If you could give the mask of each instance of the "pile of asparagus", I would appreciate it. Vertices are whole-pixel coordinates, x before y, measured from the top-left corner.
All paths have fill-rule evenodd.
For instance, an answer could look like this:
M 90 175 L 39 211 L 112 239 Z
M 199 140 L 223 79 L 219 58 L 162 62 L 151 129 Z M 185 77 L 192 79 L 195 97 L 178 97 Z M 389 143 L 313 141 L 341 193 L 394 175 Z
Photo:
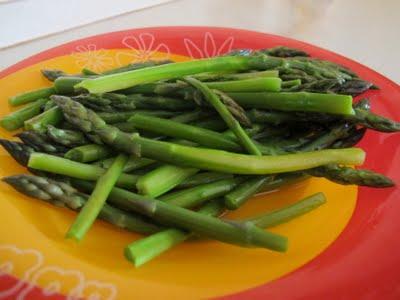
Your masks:
M 237 209 L 257 193 L 274 190 L 312 176 L 324 177 L 337 183 L 389 188 L 394 183 L 388 178 L 374 171 L 351 168 L 364 162 L 365 154 L 360 148 L 353 148 L 363 137 L 367 128 L 384 132 L 398 132 L 400 124 L 371 112 L 367 98 L 353 104 L 353 96 L 375 87 L 344 67 L 325 61 L 311 58 L 300 50 L 278 47 L 256 51 L 240 49 L 221 57 L 177 63 L 169 61 L 151 61 L 133 64 L 99 74 L 87 69 L 76 75 L 69 75 L 60 70 L 42 70 L 43 74 L 54 86 L 17 95 L 9 99 L 10 106 L 27 105 L 1 119 L 0 125 L 10 131 L 25 128 L 16 134 L 20 141 L 0 139 L 0 143 L 18 163 L 26 167 L 33 175 L 22 174 L 5 177 L 4 181 L 22 193 L 79 212 L 65 236 L 80 241 L 98 217 L 123 229 L 149 235 L 126 246 L 125 256 L 138 267 L 195 235 L 245 247 L 259 247 L 282 252 L 287 249 L 287 238 L 262 229 L 286 222 L 315 208 L 327 201 L 322 193 L 312 195 L 292 205 L 244 220 L 236 221 L 220 218 L 225 211 Z

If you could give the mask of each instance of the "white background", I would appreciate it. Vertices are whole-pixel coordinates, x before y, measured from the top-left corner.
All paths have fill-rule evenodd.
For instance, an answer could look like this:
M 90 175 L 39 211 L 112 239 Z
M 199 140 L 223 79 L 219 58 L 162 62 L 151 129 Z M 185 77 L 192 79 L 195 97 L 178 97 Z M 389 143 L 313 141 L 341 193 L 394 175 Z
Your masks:
M 153 4 L 158 1 L 142 0 L 103 0 L 81 0 L 78 6 L 74 0 L 63 1 L 53 0 L 20 0 L 6 4 L 0 4 L 0 45 L 5 43 L 12 37 L 15 41 L 22 33 L 25 38 L 34 37 L 38 30 L 43 34 L 51 24 L 57 23 L 57 18 L 51 17 L 55 10 L 53 3 L 57 3 L 57 12 L 62 12 L 66 19 L 61 22 L 64 31 L 0 50 L 0 68 L 4 68 L 22 59 L 53 46 L 80 38 L 101 33 L 132 28 L 151 26 L 186 25 L 206 25 L 243 28 L 282 35 L 302 40 L 337 52 L 367 65 L 398 83 L 400 82 L 399 54 L 400 46 L 400 0 L 256 0 L 179 0 L 132 12 L 133 7 L 128 5 L 128 2 L 142 5 Z M 103 20 L 65 31 L 65 28 L 74 27 L 85 21 L 91 22 L 97 19 Z M 125 10 L 124 14 L 104 20 L 104 17 L 122 13 Z M 20 5 L 13 13 L 9 8 L 16 4 Z M 36 3 L 36 5 L 21 5 L 24 1 Z M 61 27 L 52 28 L 59 32 Z M 89 20 L 84 16 L 94 16 Z M 11 13 L 12 17 L 4 18 Z M 37 25 L 31 27 L 32 22 Z

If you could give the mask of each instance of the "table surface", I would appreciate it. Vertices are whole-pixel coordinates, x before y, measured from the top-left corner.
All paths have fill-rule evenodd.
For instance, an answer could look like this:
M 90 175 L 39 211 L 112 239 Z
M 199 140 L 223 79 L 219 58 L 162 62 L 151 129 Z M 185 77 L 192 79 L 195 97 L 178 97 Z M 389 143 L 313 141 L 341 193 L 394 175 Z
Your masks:
M 175 25 L 192 25 L 233 27 L 277 34 L 301 40 L 334 51 L 364 64 L 381 73 L 396 82 L 400 83 L 400 69 L 397 64 L 400 47 L 400 19 L 397 14 L 400 9 L 400 0 L 394 0 L 379 1 L 373 0 L 257 0 L 179 0 L 122 15 L 41 38 L 4 49 L 0 51 L 0 70 L 23 59 L 41 51 L 72 40 L 107 32 L 132 28 Z

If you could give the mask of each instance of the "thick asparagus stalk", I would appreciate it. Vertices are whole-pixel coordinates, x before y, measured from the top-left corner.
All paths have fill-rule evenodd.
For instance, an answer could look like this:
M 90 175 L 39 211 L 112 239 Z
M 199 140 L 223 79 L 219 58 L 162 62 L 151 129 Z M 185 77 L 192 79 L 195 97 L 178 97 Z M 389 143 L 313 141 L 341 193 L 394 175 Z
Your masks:
M 175 246 L 186 240 L 194 234 L 177 229 L 167 229 L 157 233 L 136 241 L 132 243 L 125 248 L 125 257 L 137 267 L 141 266 Z M 289 221 L 310 211 L 318 207 L 327 201 L 322 193 L 318 193 L 303 199 L 296 203 L 271 212 L 266 213 L 250 219 L 248 220 L 251 222 L 262 228 L 268 228 Z M 214 201 L 199 210 L 198 212 L 207 215 L 215 216 L 221 212 L 223 208 L 220 201 Z
M 38 115 L 24 122 L 24 125 L 26 130 L 33 130 L 41 132 L 45 132 L 48 125 L 57 125 L 61 120 L 62 122 L 63 116 L 61 110 L 57 107 L 53 107 L 46 111 L 45 111 Z
M 221 93 L 213 91 L 201 82 L 193 78 L 186 78 L 187 82 L 188 82 L 200 91 L 208 102 L 213 106 L 218 113 L 235 135 L 237 137 L 238 141 L 244 149 L 251 154 L 260 156 L 261 153 L 249 136 L 248 136 L 239 123 L 232 115 L 224 104 L 220 101 Z
M 4 116 L 0 121 L 0 125 L 4 128 L 9 131 L 15 130 L 24 126 L 24 122 L 34 117 L 39 114 L 43 106 L 49 99 L 39 99 L 34 102 L 29 104 L 23 108 L 11 113 L 11 114 Z
M 100 176 L 93 191 L 85 204 L 66 234 L 66 238 L 71 238 L 77 241 L 82 240 L 98 216 L 108 196 L 122 173 L 124 166 L 128 158 L 125 154 L 120 154 L 115 160 L 109 169 L 107 169 L 105 173 Z
M 12 97 L 9 100 L 9 104 L 13 106 L 16 106 L 35 101 L 39 99 L 44 99 L 49 97 L 55 93 L 55 89 L 52 87 L 48 87 L 50 88 L 44 88 L 36 90 L 25 92 Z
M 64 157 L 71 160 L 84 163 L 91 162 L 106 158 L 112 155 L 113 151 L 108 147 L 103 145 L 91 144 L 86 144 L 88 145 L 79 146 L 72 149 L 65 153 Z M 112 162 L 106 166 L 108 167 L 103 166 L 101 167 L 107 169 L 111 166 Z
M 27 166 L 29 159 L 30 155 L 36 150 L 31 147 L 22 143 L 8 140 L 4 139 L 0 139 L 0 144 L 19 164 L 23 166 Z
M 194 187 L 200 185 L 210 183 L 221 180 L 234 178 L 232 174 L 225 173 L 209 172 L 203 172 L 194 175 L 188 178 L 179 184 L 179 185 L 176 187 L 181 189 Z
M 209 200 L 217 198 L 229 192 L 239 184 L 244 179 L 240 178 L 229 178 L 231 179 L 226 179 L 204 184 L 178 191 L 166 194 L 160 197 L 159 199 L 167 203 L 186 208 L 193 208 L 198 206 Z
M 86 180 L 96 180 L 105 173 L 106 170 L 98 166 L 81 163 L 73 161 L 63 158 L 42 153 L 32 153 L 29 160 L 28 165 L 31 168 L 71 177 Z M 123 173 L 118 179 L 117 186 L 118 186 L 130 189 L 135 189 L 138 176 Z
M 47 135 L 50 139 L 51 140 L 57 143 L 68 147 L 72 147 L 84 145 L 88 144 L 89 142 L 86 138 L 82 132 L 73 130 L 63 129 L 57 128 L 51 125 L 47 125 Z
M 131 135 L 121 132 L 116 128 L 108 125 L 92 111 L 88 110 L 80 104 L 66 97 L 54 97 L 53 99 L 63 111 L 66 119 L 86 133 L 93 133 L 100 137 L 104 142 L 121 151 L 131 154 L 140 154 L 148 158 L 158 160 L 172 164 L 214 171 L 241 174 L 270 174 L 296 171 L 315 167 L 331 163 L 352 164 L 357 165 L 363 163 L 366 154 L 360 149 L 355 148 L 345 149 L 333 149 L 311 152 L 282 155 L 273 157 L 267 156 L 260 157 L 256 156 L 232 153 L 218 150 L 196 148 L 143 138 L 137 135 Z
M 136 70 L 155 66 L 160 65 L 172 63 L 174 61 L 168 60 L 158 60 L 156 61 L 152 60 L 148 60 L 148 61 L 136 63 L 132 63 L 118 68 L 114 68 L 101 73 L 104 75 L 106 75 L 120 73 L 128 71 Z
M 140 193 L 154 198 L 159 196 L 163 194 L 172 189 L 186 179 L 198 172 L 198 169 L 192 168 L 184 168 L 172 165 L 167 164 L 153 170 L 144 175 L 139 178 L 136 184 L 137 188 Z
M 20 139 L 27 145 L 33 148 L 37 152 L 43 152 L 60 156 L 63 156 L 65 152 L 66 152 L 70 149 L 62 145 L 56 144 L 49 140 L 48 136 L 42 133 L 37 132 L 35 131 L 27 130 L 15 135 Z
M 219 133 L 209 130 L 186 124 L 179 123 L 174 121 L 140 114 L 136 114 L 128 120 L 128 121 L 138 128 L 176 138 L 184 139 L 198 143 L 203 146 L 211 148 L 233 151 L 240 151 L 241 147 L 235 142 Z
M 65 183 L 42 177 L 24 174 L 21 175 L 17 175 L 5 177 L 2 180 L 9 184 L 20 192 L 27 195 L 47 202 L 59 206 L 65 207 L 78 212 L 85 204 L 88 196 L 81 193 L 71 186 Z M 99 214 L 99 218 L 121 228 L 134 232 L 145 234 L 151 234 L 160 231 L 163 227 L 156 225 L 147 221 L 142 217 L 132 213 L 128 213 L 124 211 L 107 204 L 104 204 Z

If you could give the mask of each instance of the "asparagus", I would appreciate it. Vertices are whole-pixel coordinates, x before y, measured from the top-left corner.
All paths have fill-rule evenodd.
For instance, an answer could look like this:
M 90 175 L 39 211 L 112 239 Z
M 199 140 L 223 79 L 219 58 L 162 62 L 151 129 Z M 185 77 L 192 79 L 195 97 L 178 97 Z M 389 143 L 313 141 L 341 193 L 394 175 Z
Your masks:
M 147 166 L 151 165 L 155 163 L 155 161 L 150 159 L 139 157 L 130 157 L 124 167 L 124 172 L 130 172 Z M 101 160 L 100 161 L 93 163 L 105 169 L 108 169 L 111 165 L 115 158 L 107 158 L 109 159 Z
M 83 68 L 81 71 L 82 74 L 85 75 L 92 76 L 96 76 L 100 75 L 100 74 L 94 71 L 87 68 Z
M 167 118 L 170 117 L 175 116 L 177 112 L 166 111 L 162 110 L 134 110 L 136 111 L 126 112 L 112 112 L 114 113 L 106 112 L 101 112 L 97 114 L 106 122 L 110 124 L 121 122 L 125 122 L 134 115 L 137 114 L 143 114 L 152 116 L 163 117 Z
M 186 124 L 179 123 L 173 121 L 146 115 L 136 114 L 127 121 L 131 123 L 137 128 L 142 129 L 176 138 L 184 139 L 198 143 L 203 146 L 211 148 L 233 151 L 240 151 L 241 147 L 235 142 L 219 133 L 209 130 Z
M 243 180 L 240 178 L 231 178 L 229 179 L 225 179 L 210 183 L 204 184 L 178 191 L 167 194 L 160 197 L 159 199 L 167 203 L 181 207 L 187 208 L 191 208 L 196 207 L 200 205 L 209 200 L 217 198 L 224 195 L 229 192 L 239 184 Z
M 32 153 L 29 159 L 28 163 L 28 167 L 39 170 L 67 176 L 80 179 L 87 180 L 96 180 L 104 174 L 106 170 L 98 166 L 92 165 L 76 162 L 63 158 L 55 156 L 42 153 Z M 138 178 L 138 176 L 123 173 L 118 179 L 117 186 L 118 186 L 130 189 L 134 189 Z
M 63 118 L 61 110 L 58 107 L 54 107 L 24 122 L 25 129 L 28 130 L 33 130 L 38 131 L 45 132 L 48 125 L 56 125 L 60 122 L 61 122 Z
M 310 55 L 309 54 L 301 50 L 293 48 L 282 46 L 278 46 L 276 47 L 264 49 L 259 50 L 259 52 L 272 56 L 277 57 L 307 57 Z
M 56 106 L 57 105 L 53 102 L 55 101 L 49 100 L 44 104 L 43 109 L 43 111 L 46 111 Z
M 80 146 L 74 148 L 65 153 L 64 157 L 71 160 L 84 163 L 91 162 L 106 158 L 112 155 L 114 153 L 107 147 L 102 145 L 92 144 L 88 144 Z M 101 166 L 106 169 L 107 169 L 111 166 L 111 162 L 107 167 Z
M 173 117 L 169 120 L 181 123 L 189 123 L 197 121 L 205 117 L 209 116 L 209 113 L 201 110 L 193 110 L 195 111 L 184 113 L 183 113 L 175 117 Z
M 352 128 L 354 129 L 350 132 L 348 136 L 342 139 L 337 140 L 337 141 L 330 146 L 333 148 L 345 148 L 352 147 L 358 143 L 363 137 L 365 134 L 367 129 L 366 128 L 362 128 L 356 129 L 358 128 Z
M 187 82 L 188 82 L 200 91 L 201 91 L 205 98 L 215 109 L 227 125 L 230 128 L 237 138 L 242 147 L 251 154 L 260 156 L 261 153 L 251 139 L 242 128 L 239 123 L 232 115 L 226 107 L 220 100 L 221 96 L 221 92 L 216 92 L 212 90 L 205 85 L 201 82 L 193 78 L 186 78 Z
M 270 174 L 288 172 L 311 168 L 331 163 L 350 164 L 357 165 L 363 163 L 366 154 L 360 149 L 355 148 L 343 149 L 331 149 L 312 152 L 282 155 L 273 157 L 267 156 L 260 157 L 256 156 L 232 153 L 219 150 L 209 149 L 204 149 L 153 140 L 141 137 L 137 134 L 131 135 L 121 132 L 116 128 L 107 124 L 98 116 L 94 112 L 87 109 L 80 104 L 67 97 L 54 97 L 54 100 L 63 111 L 66 119 L 86 133 L 93 133 L 100 137 L 104 143 L 108 144 L 120 151 L 135 155 L 142 155 L 147 158 L 153 159 L 173 164 L 207 170 L 240 174 Z
M 197 234 L 223 242 L 238 245 L 244 247 L 258 247 L 270 249 L 276 251 L 286 251 L 287 245 L 287 240 L 285 237 L 262 230 L 258 228 L 250 223 L 230 222 L 220 220 L 216 218 L 200 214 L 190 210 L 162 202 L 162 201 L 143 196 L 118 188 L 113 188 L 110 194 L 108 201 L 118 206 L 121 205 L 127 209 L 140 213 L 162 223 L 166 223 L 171 226 L 176 226 L 183 229 L 195 232 Z
M 224 203 L 227 208 L 233 210 L 238 208 L 242 205 L 252 196 L 256 194 L 261 191 L 263 187 L 266 183 L 271 182 L 274 178 L 273 174 L 272 176 L 258 176 L 249 179 L 239 185 L 228 193 L 224 195 Z
M 34 102 L 29 104 L 23 108 L 11 113 L 11 114 L 4 116 L 0 121 L 0 125 L 7 130 L 10 131 L 23 127 L 25 121 L 39 114 L 43 106 L 49 99 L 39 99 Z
M 241 80 L 255 78 L 260 78 L 279 77 L 279 72 L 274 70 L 269 70 L 265 71 L 242 73 L 227 73 L 229 74 L 221 73 L 205 73 L 201 74 L 193 75 L 193 77 L 201 81 L 224 81 Z
M 67 76 L 67 75 L 64 71 L 56 69 L 42 69 L 41 72 L 44 77 L 50 81 L 53 82 L 59 77 L 63 76 Z
M 35 150 L 31 147 L 22 143 L 8 140 L 4 139 L 0 139 L 0 144 L 19 164 L 23 166 L 27 166 L 28 162 L 30 156 Z
M 389 119 L 382 116 L 380 116 L 361 108 L 355 108 L 355 115 L 348 119 L 348 120 L 371 129 L 383 132 L 395 132 L 400 131 L 400 123 Z
M 330 164 L 330 165 L 323 166 L 307 170 L 307 173 L 315 177 L 324 177 L 334 182 L 344 185 L 354 185 L 374 187 L 384 188 L 385 187 L 391 187 L 395 185 L 393 181 L 389 178 L 383 175 L 369 170 L 357 169 L 350 168 L 350 167 L 334 165 Z
M 125 154 L 119 154 L 109 169 L 103 174 L 99 178 L 93 191 L 85 204 L 66 234 L 66 238 L 71 238 L 77 241 L 81 241 L 95 221 L 99 214 L 108 196 L 121 174 L 122 174 L 123 168 L 128 158 Z
M 80 192 L 68 184 L 43 177 L 23 174 L 21 175 L 17 175 L 5 177 L 2 180 L 7 183 L 20 192 L 24 194 L 44 201 L 54 205 L 68 208 L 75 211 L 79 211 L 85 204 L 87 200 L 87 195 Z M 143 217 L 130 213 L 124 211 L 107 204 L 104 204 L 99 214 L 99 218 L 121 228 L 134 232 L 145 234 L 151 234 L 162 230 L 162 227 L 146 221 Z
M 355 115 L 352 106 L 352 96 L 329 94 L 323 94 L 302 92 L 294 93 L 285 92 L 279 93 L 269 93 L 265 92 L 263 93 L 228 93 L 228 95 L 234 99 L 238 104 L 246 108 L 250 108 L 273 109 L 287 111 L 303 111 L 327 113 L 343 115 Z
M 147 68 L 159 65 L 168 64 L 173 62 L 170 60 L 160 60 L 156 61 L 152 60 L 148 60 L 148 61 L 136 63 L 129 64 L 118 68 L 114 68 L 101 73 L 104 75 L 113 74 L 140 69 Z
M 142 265 L 191 237 L 194 234 L 177 229 L 167 229 L 157 233 L 136 241 L 127 246 L 124 251 L 125 257 L 137 267 Z M 248 220 L 251 222 L 262 228 L 268 228 L 289 221 L 310 211 L 317 208 L 327 201 L 322 193 L 318 193 L 305 198 L 296 203 L 271 212 L 266 213 L 250 219 Z M 199 213 L 214 216 L 219 214 L 223 208 L 221 202 L 216 201 L 208 203 L 208 205 L 199 210 Z
M 9 104 L 13 106 L 16 106 L 36 101 L 36 100 L 43 99 L 47 98 L 55 93 L 55 89 L 52 87 L 48 87 L 50 88 L 44 88 L 36 90 L 25 92 L 9 98 Z
M 226 123 L 221 119 L 211 118 L 213 119 L 207 119 L 198 121 L 191 123 L 191 125 L 202 128 L 211 130 L 219 132 L 227 129 Z
M 84 78 L 86 77 L 78 76 L 62 76 L 55 79 L 54 83 L 54 87 L 57 94 L 69 95 L 74 94 L 79 90 L 75 89 L 75 85 L 76 85 L 86 79 Z
M 198 172 L 198 170 L 194 168 L 184 168 L 172 165 L 167 164 L 155 169 L 140 177 L 135 185 L 140 193 L 154 198 L 159 196 L 174 188 L 176 186 L 189 177 Z
M 184 188 L 189 188 L 204 184 L 210 183 L 221 180 L 234 178 L 232 174 L 225 173 L 209 172 L 200 172 L 202 173 L 195 174 L 190 177 L 186 179 L 177 186 L 177 188 L 183 189 Z
M 67 152 L 69 148 L 62 145 L 56 144 L 50 141 L 46 134 L 41 133 L 34 131 L 28 130 L 17 134 L 16 136 L 20 139 L 27 145 L 33 148 L 37 152 L 43 152 L 60 156 L 63 156 L 65 152 Z
M 83 133 L 79 131 L 63 129 L 57 128 L 51 125 L 47 125 L 47 135 L 50 139 L 51 140 L 57 143 L 68 147 L 72 147 L 76 146 L 85 145 L 89 143 Z

